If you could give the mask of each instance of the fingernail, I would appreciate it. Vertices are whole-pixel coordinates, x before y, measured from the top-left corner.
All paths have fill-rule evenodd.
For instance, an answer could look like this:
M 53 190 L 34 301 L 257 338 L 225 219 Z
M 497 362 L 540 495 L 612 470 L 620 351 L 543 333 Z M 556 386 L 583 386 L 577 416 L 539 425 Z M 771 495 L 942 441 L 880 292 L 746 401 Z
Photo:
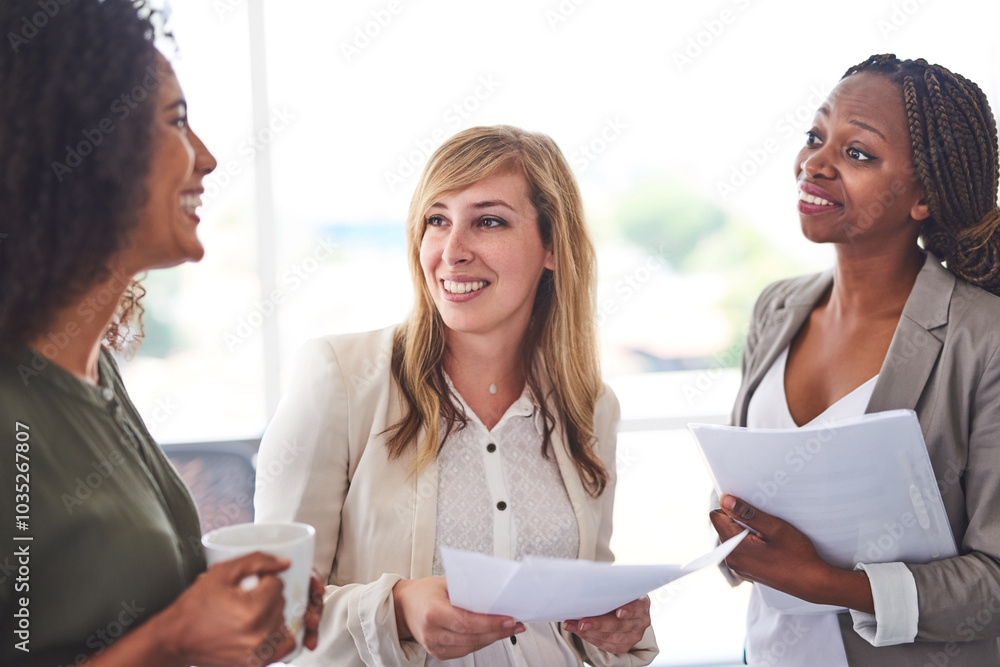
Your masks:
M 618 609 L 616 613 L 616 617 L 619 619 L 624 619 L 627 615 L 627 611 L 624 609 Z
M 591 627 L 589 623 L 580 621 L 582 622 L 579 623 L 579 628 L 577 628 L 581 631 L 585 631 Z
M 515 626 L 515 621 L 512 619 L 508 619 L 503 622 L 503 628 L 507 629 L 512 628 Z
M 736 505 L 736 501 L 733 497 L 728 495 L 724 495 L 721 499 L 721 506 L 726 509 L 730 510 L 734 509 Z
M 523 633 L 526 629 L 524 625 L 519 623 L 517 628 L 515 629 L 514 633 L 517 634 Z

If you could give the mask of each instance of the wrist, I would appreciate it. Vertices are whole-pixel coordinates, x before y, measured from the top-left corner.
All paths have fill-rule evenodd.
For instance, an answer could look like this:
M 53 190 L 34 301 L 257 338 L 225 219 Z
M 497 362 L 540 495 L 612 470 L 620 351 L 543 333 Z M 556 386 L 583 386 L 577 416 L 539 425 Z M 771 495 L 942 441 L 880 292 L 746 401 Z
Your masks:
M 408 640 L 413 638 L 405 618 L 403 603 L 406 589 L 411 582 L 406 579 L 400 579 L 393 587 L 391 593 L 398 637 L 400 641 Z
M 869 580 L 865 572 L 861 571 L 842 569 L 829 565 L 814 586 L 814 592 L 812 602 L 842 607 L 867 613 L 874 614 L 874 606 L 872 592 Z
M 173 604 L 151 618 L 145 626 L 149 632 L 148 639 L 157 654 L 163 657 L 166 664 L 175 665 L 185 665 L 189 663 L 184 661 L 184 651 L 180 641 L 182 634 Z

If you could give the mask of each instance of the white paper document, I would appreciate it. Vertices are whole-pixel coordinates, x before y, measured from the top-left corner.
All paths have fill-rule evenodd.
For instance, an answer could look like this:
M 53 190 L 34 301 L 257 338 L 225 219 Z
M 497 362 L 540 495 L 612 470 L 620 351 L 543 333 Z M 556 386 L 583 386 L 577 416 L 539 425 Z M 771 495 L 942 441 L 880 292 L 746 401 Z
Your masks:
M 797 429 L 765 429 L 695 424 L 689 426 L 699 445 L 717 492 L 737 496 L 763 511 L 787 521 L 810 537 L 823 560 L 839 567 L 851 568 L 860 563 L 902 562 L 924 563 L 957 555 L 957 549 L 916 415 L 907 409 L 866 415 L 855 419 L 822 423 Z M 805 602 L 762 586 L 765 602 L 779 609 L 801 613 L 835 609 Z
M 613 610 L 687 574 L 723 561 L 746 535 L 744 531 L 688 565 L 615 565 L 611 563 L 569 559 L 554 559 L 529 556 L 520 561 L 505 560 L 487 555 L 442 547 L 441 552 L 446 573 L 449 598 L 454 606 L 475 612 L 510 616 L 521 622 L 556 622 L 601 615 Z

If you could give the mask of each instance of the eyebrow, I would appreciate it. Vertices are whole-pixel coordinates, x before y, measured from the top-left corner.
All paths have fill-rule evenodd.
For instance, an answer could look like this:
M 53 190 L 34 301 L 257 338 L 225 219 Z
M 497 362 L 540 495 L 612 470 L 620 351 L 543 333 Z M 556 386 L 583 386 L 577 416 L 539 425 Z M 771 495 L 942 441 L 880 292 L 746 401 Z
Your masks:
M 512 206 L 501 200 L 489 200 L 472 204 L 472 208 L 479 209 L 483 209 L 495 207 L 504 207 L 515 213 L 517 212 Z M 439 202 L 435 202 L 428 208 L 435 209 L 433 208 L 447 209 L 447 206 Z
M 888 141 L 883 133 L 874 127 L 858 120 L 851 120 L 849 123 L 877 135 L 884 141 Z M 829 115 L 829 110 L 828 106 L 824 104 L 816 112 L 828 117 Z
M 861 121 L 855 120 L 850 121 L 851 124 L 861 128 L 877 135 L 884 141 L 887 141 L 885 135 L 877 129 Z
M 187 104 L 185 99 L 181 98 L 165 106 L 164 109 L 166 111 L 172 110 L 176 107 L 184 107 L 184 111 L 187 112 Z

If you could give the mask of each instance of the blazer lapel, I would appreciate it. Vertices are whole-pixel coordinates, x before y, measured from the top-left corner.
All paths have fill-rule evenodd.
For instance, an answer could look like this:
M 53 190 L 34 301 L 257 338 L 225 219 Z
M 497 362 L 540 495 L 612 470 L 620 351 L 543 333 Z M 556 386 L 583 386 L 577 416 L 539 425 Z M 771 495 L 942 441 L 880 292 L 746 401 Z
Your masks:
M 833 278 L 832 269 L 816 276 L 803 286 L 801 290 L 792 294 L 782 303 L 778 304 L 772 314 L 764 323 L 757 336 L 761 344 L 768 342 L 770 346 L 765 349 L 757 350 L 745 384 L 741 391 L 733 424 L 741 426 L 746 424 L 746 414 L 750 398 L 779 355 L 790 343 L 807 319 L 817 303 L 830 288 Z
M 882 367 L 866 412 L 871 413 L 896 409 L 915 409 L 939 357 L 943 335 L 936 330 L 947 325 L 950 304 L 955 284 L 955 277 L 941 265 L 937 258 L 929 253 L 908 298 Z
M 556 424 L 552 434 L 552 448 L 578 524 L 579 534 L 579 543 L 578 558 L 588 560 L 594 560 L 596 555 L 595 547 L 597 536 L 592 513 L 588 507 L 588 496 L 576 467 L 568 451 L 561 427 L 556 419 Z

